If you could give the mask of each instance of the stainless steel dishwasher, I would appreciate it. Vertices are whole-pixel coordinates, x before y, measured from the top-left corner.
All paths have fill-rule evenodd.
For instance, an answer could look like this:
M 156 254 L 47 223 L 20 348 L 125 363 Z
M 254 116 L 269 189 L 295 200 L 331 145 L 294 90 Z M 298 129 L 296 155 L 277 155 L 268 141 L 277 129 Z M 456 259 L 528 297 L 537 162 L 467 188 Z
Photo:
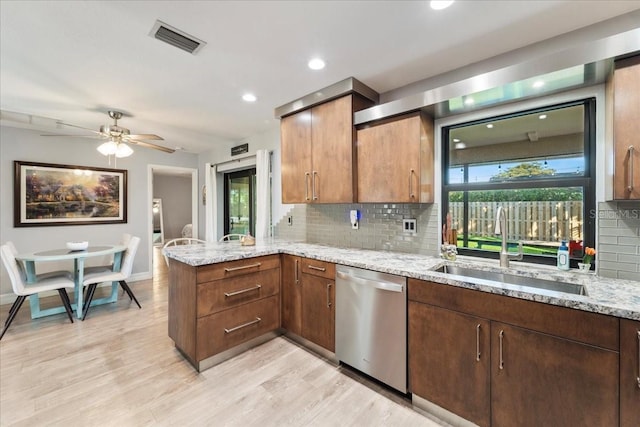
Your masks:
M 407 315 L 406 278 L 389 274 L 338 265 L 336 269 L 336 340 L 335 344 L 336 358 L 342 362 L 363 372 L 404 393 L 407 391 Z

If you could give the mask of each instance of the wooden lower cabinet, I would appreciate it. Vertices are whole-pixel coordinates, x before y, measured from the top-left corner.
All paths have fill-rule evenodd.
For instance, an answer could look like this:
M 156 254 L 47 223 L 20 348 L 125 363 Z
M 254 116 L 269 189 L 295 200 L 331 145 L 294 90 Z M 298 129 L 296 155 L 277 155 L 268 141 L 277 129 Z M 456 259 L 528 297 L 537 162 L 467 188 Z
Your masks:
M 619 421 L 618 412 L 618 353 L 613 351 L 492 321 L 491 330 L 491 410 L 492 426 L 536 426 L 617 426 Z
M 635 427 L 640 426 L 640 322 L 624 319 L 622 319 L 620 325 L 620 423 L 621 427 Z
M 300 257 L 288 255 L 282 255 L 281 262 L 281 311 L 282 327 L 297 335 L 302 335 L 302 295 Z
M 490 324 L 488 320 L 416 302 L 410 301 L 408 305 L 409 360 L 410 386 L 412 392 L 482 427 L 490 425 L 490 345 Z
M 169 274 L 168 328 L 169 334 L 176 346 L 195 368 L 200 370 L 202 366 L 201 362 L 224 351 L 271 331 L 277 330 L 280 326 L 280 255 L 266 256 L 195 267 L 170 259 Z
M 302 336 L 314 343 L 319 345 L 332 352 L 335 352 L 335 280 L 303 273 L 302 314 Z
M 279 328 L 279 305 L 278 295 L 256 301 L 197 319 L 197 349 L 196 356 L 198 360 L 202 360 L 210 356 L 221 352 L 275 329 Z
M 423 281 L 409 279 L 409 375 L 411 392 L 481 426 L 638 426 L 640 395 L 633 387 L 638 360 L 637 322 L 628 322 L 621 330 L 618 318 Z

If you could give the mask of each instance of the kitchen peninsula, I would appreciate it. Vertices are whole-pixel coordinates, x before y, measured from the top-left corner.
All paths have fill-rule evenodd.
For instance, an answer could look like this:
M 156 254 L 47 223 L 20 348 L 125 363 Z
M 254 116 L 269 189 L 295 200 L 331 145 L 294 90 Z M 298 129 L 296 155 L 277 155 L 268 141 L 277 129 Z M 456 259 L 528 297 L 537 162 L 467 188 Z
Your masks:
M 561 272 L 553 268 L 512 263 L 509 273 L 525 277 L 582 284 L 587 288 L 584 296 L 489 281 L 470 280 L 436 271 L 443 265 L 464 264 L 478 270 L 500 271 L 496 261 L 460 260 L 452 262 L 433 257 L 393 252 L 359 250 L 273 240 L 245 247 L 235 243 L 211 243 L 199 246 L 177 246 L 163 250 L 170 259 L 169 297 L 169 334 L 182 354 L 199 370 L 212 366 L 246 349 L 281 333 L 288 328 L 281 313 L 290 313 L 296 298 L 286 298 L 287 280 L 297 280 L 297 271 L 291 274 L 284 270 L 290 258 L 351 266 L 408 277 L 409 384 L 414 406 L 423 409 L 444 408 L 480 425 L 501 425 L 517 420 L 518 412 L 529 413 L 523 402 L 539 401 L 548 407 L 533 420 L 544 420 L 553 415 L 568 423 L 588 419 L 608 425 L 633 425 L 639 410 L 631 393 L 636 388 L 638 339 L 634 334 L 640 323 L 640 295 L 638 282 L 603 278 L 571 272 Z M 473 367 L 484 372 L 472 381 L 462 410 L 452 390 L 433 388 L 441 386 L 428 365 L 443 354 L 428 336 L 450 336 L 461 332 L 477 349 Z M 445 358 L 458 373 L 459 354 L 471 344 L 447 343 Z M 551 380 L 545 370 L 563 379 L 563 387 L 548 387 Z M 447 324 L 455 326 L 451 333 L 445 333 L 437 320 L 453 316 Z M 459 320 L 470 320 L 471 334 L 464 332 Z M 468 401 L 478 403 L 471 414 L 465 411 Z M 533 358 L 524 358 L 530 349 Z M 429 388 L 434 389 L 435 397 L 429 394 Z M 521 378 L 514 383 L 508 378 Z M 558 366 L 567 366 L 557 373 Z

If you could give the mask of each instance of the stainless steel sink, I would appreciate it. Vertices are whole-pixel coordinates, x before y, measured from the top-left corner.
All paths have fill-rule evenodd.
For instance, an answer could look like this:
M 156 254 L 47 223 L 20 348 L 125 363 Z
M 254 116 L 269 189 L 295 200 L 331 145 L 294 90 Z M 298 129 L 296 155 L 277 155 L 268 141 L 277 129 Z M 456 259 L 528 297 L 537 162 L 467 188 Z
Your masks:
M 443 265 L 434 271 L 470 278 L 473 278 L 486 280 L 508 284 L 534 288 L 579 295 L 587 295 L 586 289 L 583 285 L 565 282 L 561 282 L 508 274 L 491 271 L 479 270 L 464 267 L 448 265 Z

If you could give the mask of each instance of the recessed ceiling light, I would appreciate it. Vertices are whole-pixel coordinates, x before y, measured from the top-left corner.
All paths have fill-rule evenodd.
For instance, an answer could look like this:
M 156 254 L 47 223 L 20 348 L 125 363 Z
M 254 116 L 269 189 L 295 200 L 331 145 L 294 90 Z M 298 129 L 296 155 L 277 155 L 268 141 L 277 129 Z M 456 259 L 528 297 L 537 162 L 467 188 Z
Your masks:
M 540 87 L 544 86 L 545 82 L 541 80 L 538 80 L 534 82 L 532 86 L 534 87 L 532 88 L 542 88 Z
M 313 70 L 320 70 L 324 68 L 325 67 L 325 63 L 322 59 L 318 58 L 312 58 L 308 63 L 308 67 Z
M 255 102 L 257 99 L 258 98 L 254 95 L 250 93 L 247 93 L 242 96 L 242 99 L 247 102 Z
M 463 142 L 457 142 L 455 145 L 455 149 L 462 149 L 466 148 L 466 144 Z
M 541 114 L 539 117 L 539 119 L 543 120 L 547 118 L 547 115 L 545 114 Z
M 490 129 L 491 129 L 495 126 L 494 125 L 490 123 L 485 126 Z
M 430 3 L 431 8 L 435 10 L 442 10 L 450 6 L 454 1 L 452 0 L 431 0 Z

